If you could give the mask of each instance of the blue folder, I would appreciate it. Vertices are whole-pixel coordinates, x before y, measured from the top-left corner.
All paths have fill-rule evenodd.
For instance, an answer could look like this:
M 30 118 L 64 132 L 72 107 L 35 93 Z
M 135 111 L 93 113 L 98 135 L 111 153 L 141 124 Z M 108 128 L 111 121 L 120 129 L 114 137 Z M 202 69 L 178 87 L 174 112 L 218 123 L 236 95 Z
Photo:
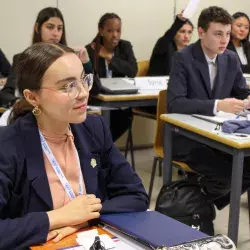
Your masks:
M 209 236 L 188 226 L 173 219 L 169 217 L 159 213 L 155 211 L 146 211 L 144 212 L 122 213 L 101 215 L 100 219 L 103 224 L 108 226 L 121 232 L 144 244 L 153 249 L 154 249 L 160 246 L 165 245 L 168 247 L 203 238 L 207 238 Z

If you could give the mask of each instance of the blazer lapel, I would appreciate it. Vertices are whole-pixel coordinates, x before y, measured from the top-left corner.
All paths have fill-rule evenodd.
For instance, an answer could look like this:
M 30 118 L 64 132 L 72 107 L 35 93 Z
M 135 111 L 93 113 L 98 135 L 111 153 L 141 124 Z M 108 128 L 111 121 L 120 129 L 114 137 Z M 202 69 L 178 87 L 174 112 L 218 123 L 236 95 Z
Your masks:
M 97 179 L 98 171 L 99 167 L 100 169 L 100 156 L 98 152 L 100 152 L 100 146 L 93 138 L 87 129 L 86 129 L 86 128 L 83 122 L 83 124 L 77 125 L 71 125 L 71 128 L 74 135 L 74 140 L 76 148 L 77 149 L 81 165 L 82 172 L 85 184 L 87 194 L 96 194 L 98 187 Z
M 46 172 L 44 162 L 42 149 L 36 121 L 32 113 L 25 115 L 25 119 L 21 120 L 20 127 L 22 134 L 22 138 L 24 142 L 23 145 L 25 151 L 26 157 L 27 175 L 28 179 L 31 183 L 32 187 L 41 200 L 46 204 L 49 209 L 53 209 L 53 204 L 50 189 Z
M 211 99 L 212 97 L 212 93 L 210 81 L 209 70 L 207 62 L 203 51 L 200 44 L 200 41 L 197 41 L 193 49 L 193 52 L 195 60 L 195 64 L 197 69 L 200 73 L 203 80 L 203 82 L 204 86 L 209 98 Z
M 214 99 L 218 99 L 221 95 L 220 96 L 220 92 L 223 86 L 225 81 L 225 77 L 227 65 L 227 61 L 224 55 L 222 54 L 217 56 L 217 74 L 215 80 L 214 87 L 212 93 L 212 95 Z

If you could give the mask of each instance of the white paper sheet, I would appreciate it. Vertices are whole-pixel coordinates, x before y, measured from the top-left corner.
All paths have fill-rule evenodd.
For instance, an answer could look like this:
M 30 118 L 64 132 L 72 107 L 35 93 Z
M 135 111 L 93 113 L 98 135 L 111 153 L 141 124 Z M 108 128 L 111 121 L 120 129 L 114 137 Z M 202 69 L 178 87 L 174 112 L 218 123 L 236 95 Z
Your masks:
M 192 17 L 196 10 L 200 1 L 201 0 L 190 0 L 182 15 L 185 18 L 190 19 Z

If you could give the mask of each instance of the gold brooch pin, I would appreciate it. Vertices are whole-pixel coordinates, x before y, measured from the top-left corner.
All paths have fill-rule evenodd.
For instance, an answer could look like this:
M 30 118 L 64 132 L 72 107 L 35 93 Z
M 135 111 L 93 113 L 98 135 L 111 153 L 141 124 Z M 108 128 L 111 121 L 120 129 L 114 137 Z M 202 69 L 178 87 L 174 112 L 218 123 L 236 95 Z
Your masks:
M 97 164 L 95 159 L 93 158 L 92 158 L 90 163 L 93 168 L 95 168 Z

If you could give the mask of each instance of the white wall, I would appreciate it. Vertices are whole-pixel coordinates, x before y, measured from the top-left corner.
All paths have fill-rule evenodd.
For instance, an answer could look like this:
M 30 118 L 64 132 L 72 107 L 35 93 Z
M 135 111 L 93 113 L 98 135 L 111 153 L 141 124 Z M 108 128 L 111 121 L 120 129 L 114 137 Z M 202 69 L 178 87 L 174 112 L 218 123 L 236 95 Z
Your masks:
M 49 6 L 56 7 L 57 1 L 55 0 L 0 0 L 0 47 L 4 52 L 8 58 L 11 63 L 14 54 L 19 53 L 31 44 L 33 28 L 38 12 L 45 7 Z
M 176 3 L 176 10 L 178 14 L 187 4 L 189 0 L 105 0 L 17 0 L 0 0 L 1 15 L 0 16 L 0 46 L 6 54 L 11 62 L 13 55 L 20 52 L 30 45 L 34 22 L 38 12 L 44 7 L 53 6 L 58 6 L 61 10 L 65 18 L 67 37 L 70 46 L 84 46 L 93 39 L 97 32 L 97 23 L 102 14 L 109 12 L 114 12 L 121 16 L 123 23 L 122 37 L 131 41 L 133 45 L 137 59 L 149 59 L 153 47 L 156 41 L 165 31 L 171 24 L 173 20 L 174 6 Z M 197 17 L 202 9 L 211 5 L 216 5 L 223 6 L 232 14 L 237 11 L 244 11 L 250 16 L 250 0 L 244 0 L 230 1 L 228 0 L 200 0 L 200 4 L 198 9 L 192 20 L 195 26 L 197 25 Z M 193 41 L 197 38 L 195 29 Z

